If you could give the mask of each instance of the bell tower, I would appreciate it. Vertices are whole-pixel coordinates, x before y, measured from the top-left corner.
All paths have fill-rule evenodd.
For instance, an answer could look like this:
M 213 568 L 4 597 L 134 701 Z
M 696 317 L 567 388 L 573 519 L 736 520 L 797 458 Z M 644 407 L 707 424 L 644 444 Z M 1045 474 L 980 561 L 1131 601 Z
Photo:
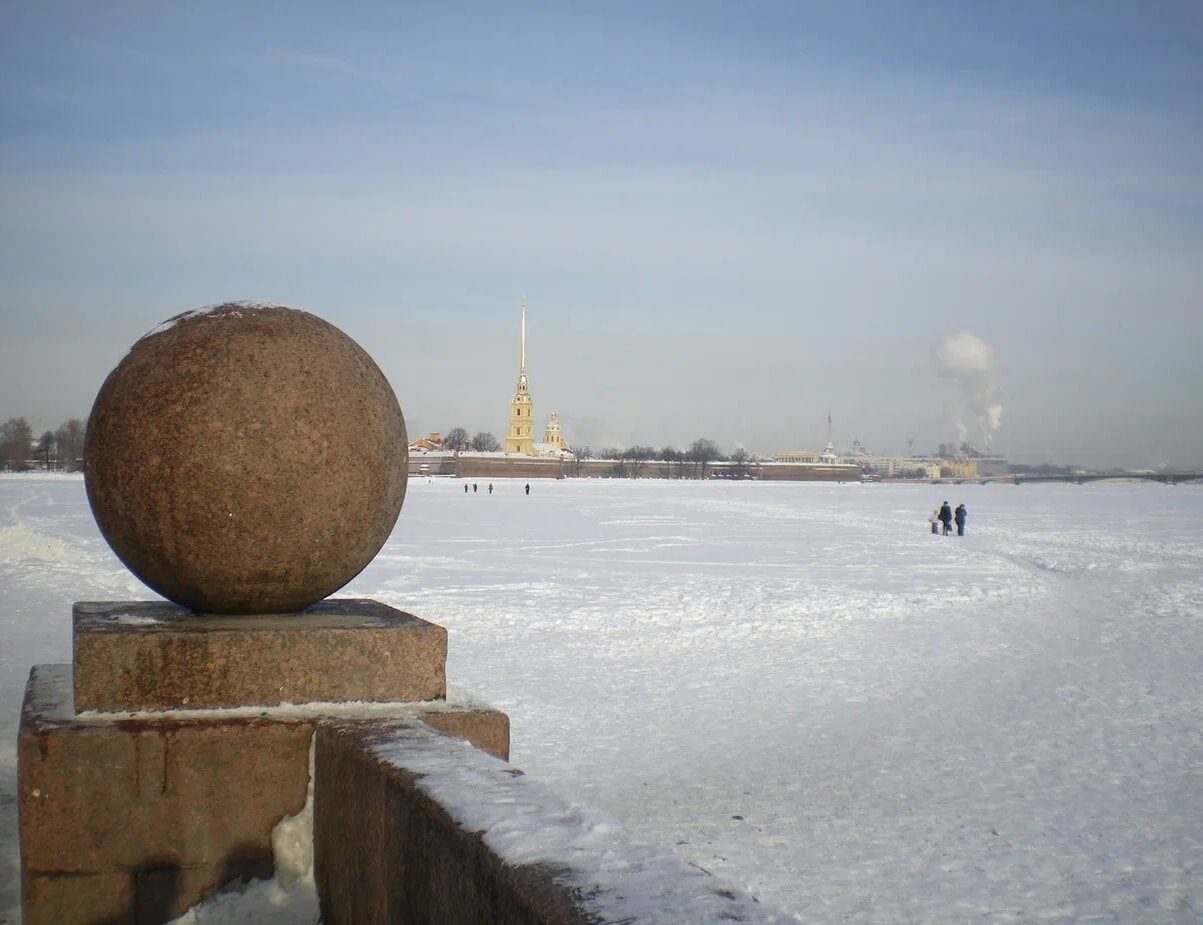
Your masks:
M 511 402 L 510 426 L 505 443 L 505 453 L 533 455 L 534 434 L 533 401 L 529 391 L 526 368 L 526 322 L 525 301 L 521 309 L 520 354 L 520 367 L 516 390 Z
M 557 450 L 562 451 L 568 448 L 564 441 L 562 431 L 557 412 L 551 411 L 545 432 L 545 437 L 544 442 Z

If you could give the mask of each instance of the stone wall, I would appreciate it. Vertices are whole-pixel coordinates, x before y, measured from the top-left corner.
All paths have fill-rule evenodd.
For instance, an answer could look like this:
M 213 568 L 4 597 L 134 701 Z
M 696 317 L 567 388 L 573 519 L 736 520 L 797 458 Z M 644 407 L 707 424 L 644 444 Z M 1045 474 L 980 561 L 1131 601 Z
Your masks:
M 324 715 L 295 708 L 181 711 L 153 714 L 77 714 L 73 703 L 71 665 L 35 666 L 27 688 L 19 740 L 19 815 L 24 925 L 158 925 L 182 914 L 188 907 L 234 880 L 272 876 L 271 831 L 282 818 L 302 810 L 308 789 L 310 742 Z M 506 715 L 483 707 L 437 703 L 368 706 L 399 723 L 419 723 L 471 742 L 502 759 L 508 755 L 509 727 Z
M 459 456 L 411 454 L 409 462 L 410 475 L 450 476 L 477 481 L 506 478 L 529 479 L 564 478 L 598 478 L 699 479 L 700 469 L 696 464 L 650 460 L 645 461 L 588 459 L 578 461 L 497 455 L 489 456 L 466 453 Z M 790 463 L 749 463 L 746 476 L 751 480 L 856 482 L 860 479 L 861 471 L 857 466 Z M 732 463 L 716 462 L 706 466 L 706 478 L 721 478 L 731 475 Z
M 851 465 L 835 465 L 771 463 L 752 466 L 753 477 L 766 481 L 814 481 L 837 482 L 859 482 L 861 474 L 859 467 Z
M 664 849 L 639 840 L 611 818 L 566 801 L 503 762 L 420 729 L 381 722 L 323 724 L 316 737 L 314 796 L 315 873 L 325 925 L 382 925 L 399 922 L 456 923 L 460 925 L 589 925 L 648 921 L 691 923 L 778 923 L 785 918 Z

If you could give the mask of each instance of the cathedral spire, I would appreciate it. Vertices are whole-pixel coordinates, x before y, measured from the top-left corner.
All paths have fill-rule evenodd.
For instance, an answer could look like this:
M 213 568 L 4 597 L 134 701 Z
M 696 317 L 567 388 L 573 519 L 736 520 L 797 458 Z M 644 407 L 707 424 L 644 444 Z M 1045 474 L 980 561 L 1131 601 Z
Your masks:
M 505 445 L 505 452 L 531 456 L 534 448 L 533 400 L 529 390 L 526 368 L 526 306 L 523 298 L 521 311 L 520 346 L 520 369 L 515 393 L 511 403 L 510 427 Z
M 521 341 L 520 364 L 520 372 L 524 375 L 526 368 L 526 314 L 525 299 L 523 299 L 521 310 Z

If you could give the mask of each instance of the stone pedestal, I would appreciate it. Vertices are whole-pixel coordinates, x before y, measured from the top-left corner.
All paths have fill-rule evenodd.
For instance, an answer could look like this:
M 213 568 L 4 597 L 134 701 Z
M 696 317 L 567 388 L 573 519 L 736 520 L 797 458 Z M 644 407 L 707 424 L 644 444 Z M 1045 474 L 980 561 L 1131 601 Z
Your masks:
M 324 601 L 298 614 L 251 616 L 200 615 L 166 602 L 77 603 L 74 608 L 74 690 L 76 710 L 109 712 L 212 708 L 347 701 L 401 702 L 443 699 L 446 694 L 445 663 L 448 637 L 444 628 L 371 600 L 344 599 Z
M 444 700 L 446 635 L 444 629 L 370 601 L 339 601 L 295 617 L 235 618 L 201 618 L 165 604 L 80 604 L 76 606 L 76 663 L 33 668 L 22 713 L 18 753 L 24 925 L 154 925 L 171 919 L 208 894 L 235 880 L 272 875 L 271 831 L 280 820 L 303 809 L 309 784 L 311 743 L 315 728 L 332 719 L 382 718 L 429 727 L 466 740 L 502 758 L 508 757 L 509 727 L 505 714 L 475 705 L 457 705 Z M 355 702 L 278 706 L 315 700 Z M 191 708 L 161 711 L 166 704 Z M 190 709 L 217 704 L 224 709 Z

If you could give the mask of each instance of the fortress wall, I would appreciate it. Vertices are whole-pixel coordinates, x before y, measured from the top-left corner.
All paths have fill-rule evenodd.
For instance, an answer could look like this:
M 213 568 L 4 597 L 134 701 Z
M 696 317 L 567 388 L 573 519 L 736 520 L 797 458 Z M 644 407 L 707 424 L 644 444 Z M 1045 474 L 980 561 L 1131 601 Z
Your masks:
M 851 482 L 860 481 L 861 470 L 857 466 L 847 465 L 782 464 L 763 464 L 752 468 L 757 478 L 768 481 L 786 480 L 791 481 L 820 481 Z
M 566 464 L 562 467 L 561 460 L 531 457 L 503 456 L 477 456 L 461 454 L 456 470 L 458 477 L 468 479 L 511 478 L 533 479 L 546 478 L 557 478 L 568 474 Z
M 697 468 L 694 464 L 650 460 L 638 463 L 627 460 L 588 459 L 579 461 L 503 455 L 479 455 L 464 453 L 458 457 L 411 454 L 409 461 L 410 476 L 419 476 L 423 464 L 429 466 L 428 475 L 480 480 L 507 478 L 535 479 L 556 478 L 626 478 L 637 477 L 642 479 L 697 478 Z M 845 482 L 858 481 L 861 473 L 858 467 L 850 465 L 826 465 L 783 463 L 753 463 L 747 468 L 751 479 L 778 481 L 822 481 Z M 707 478 L 713 478 L 730 468 L 730 464 L 718 462 L 707 466 Z
M 656 478 L 687 477 L 692 467 L 686 466 L 684 471 L 687 475 L 679 476 L 679 469 L 676 464 L 651 460 L 638 463 L 621 460 L 601 460 L 592 459 L 580 461 L 579 477 L 631 477 L 631 473 L 637 469 L 639 478 Z M 577 465 L 573 463 L 565 467 L 569 472 L 575 474 Z
M 423 474 L 447 476 L 455 475 L 455 457 L 440 455 L 435 456 L 410 453 L 408 462 L 408 471 L 411 476 Z M 427 473 L 422 473 L 421 468 L 424 464 L 429 467 Z

